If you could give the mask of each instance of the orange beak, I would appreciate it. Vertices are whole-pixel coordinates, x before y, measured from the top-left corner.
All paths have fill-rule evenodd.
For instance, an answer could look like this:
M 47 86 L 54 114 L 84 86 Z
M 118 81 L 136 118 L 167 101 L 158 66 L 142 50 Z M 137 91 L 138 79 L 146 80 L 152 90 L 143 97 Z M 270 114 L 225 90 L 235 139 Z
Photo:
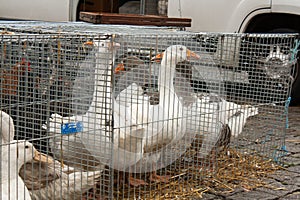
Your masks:
M 200 59 L 200 56 L 194 52 L 188 49 L 187 50 L 187 58 L 189 59 L 193 58 L 194 59 Z M 164 52 L 162 53 L 160 53 L 153 57 L 152 58 L 151 60 L 157 62 L 158 64 L 161 60 L 164 54 Z
M 160 53 L 155 56 L 151 58 L 151 61 L 155 61 L 156 63 L 160 63 L 160 61 L 161 61 L 164 54 L 164 52 Z
M 94 45 L 94 42 L 92 41 L 88 41 L 83 44 L 85 45 L 89 45 L 90 46 Z
M 117 49 L 119 49 L 121 45 L 120 44 L 116 42 L 113 42 L 108 44 L 108 49 L 111 50 L 114 48 Z M 95 42 L 91 41 L 86 41 L 88 42 L 84 42 L 84 45 L 93 46 L 94 46 Z
M 119 63 L 115 69 L 114 72 L 116 74 L 120 73 L 121 71 L 125 71 L 125 68 L 123 63 Z
M 196 59 L 200 59 L 200 56 L 194 52 L 188 49 L 187 50 L 187 58 L 189 59 L 193 58 Z
M 42 162 L 51 164 L 52 163 L 54 162 L 52 158 L 50 157 L 48 157 L 41 153 L 36 150 L 34 150 L 34 158 L 33 158 L 34 160 Z

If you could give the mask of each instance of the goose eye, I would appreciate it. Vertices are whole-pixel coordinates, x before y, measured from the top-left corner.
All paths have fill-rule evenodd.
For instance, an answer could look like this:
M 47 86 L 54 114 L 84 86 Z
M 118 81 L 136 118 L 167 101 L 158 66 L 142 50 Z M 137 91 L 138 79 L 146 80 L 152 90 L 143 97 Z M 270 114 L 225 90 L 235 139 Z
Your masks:
M 104 47 L 104 43 L 101 43 L 101 46 Z
M 30 147 L 27 145 L 26 144 L 25 149 L 28 149 Z
M 181 47 L 178 49 L 181 51 L 183 51 L 183 48 Z

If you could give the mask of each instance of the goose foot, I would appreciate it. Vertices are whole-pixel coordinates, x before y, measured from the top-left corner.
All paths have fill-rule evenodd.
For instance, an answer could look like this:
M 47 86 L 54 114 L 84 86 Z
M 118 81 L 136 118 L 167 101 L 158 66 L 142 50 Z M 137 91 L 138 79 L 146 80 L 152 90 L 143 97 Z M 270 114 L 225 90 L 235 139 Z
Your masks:
M 149 181 L 155 182 L 159 182 L 168 183 L 171 177 L 172 176 L 167 175 L 163 176 L 157 175 L 157 174 L 156 172 L 152 172 L 150 175 L 149 179 L 151 180 Z
M 128 178 L 129 184 L 132 186 L 136 187 L 146 185 L 148 185 L 148 183 L 143 180 L 139 179 L 137 179 L 133 177 L 130 175 Z

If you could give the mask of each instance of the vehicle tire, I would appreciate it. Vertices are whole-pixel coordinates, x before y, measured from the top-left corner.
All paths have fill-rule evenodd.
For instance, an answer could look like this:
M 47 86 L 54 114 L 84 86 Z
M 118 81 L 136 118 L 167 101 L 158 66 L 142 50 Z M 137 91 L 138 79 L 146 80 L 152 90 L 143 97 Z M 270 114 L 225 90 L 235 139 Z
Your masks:
M 297 74 L 295 77 L 292 88 L 291 93 L 291 98 L 292 96 L 291 104 L 289 104 L 293 106 L 297 105 L 300 105 L 300 79 L 298 71 L 299 73 L 299 61 L 298 59 L 297 64 L 295 71 L 295 74 Z
M 299 54 L 298 52 L 297 59 L 297 63 L 295 67 L 295 70 L 293 74 L 293 78 L 294 78 L 291 91 L 291 101 L 290 105 L 293 106 L 295 106 L 300 105 L 300 72 L 299 74 L 300 67 L 299 58 Z M 270 33 L 299 33 L 299 31 L 293 29 L 287 28 L 276 28 L 278 29 L 273 29 L 268 32 Z

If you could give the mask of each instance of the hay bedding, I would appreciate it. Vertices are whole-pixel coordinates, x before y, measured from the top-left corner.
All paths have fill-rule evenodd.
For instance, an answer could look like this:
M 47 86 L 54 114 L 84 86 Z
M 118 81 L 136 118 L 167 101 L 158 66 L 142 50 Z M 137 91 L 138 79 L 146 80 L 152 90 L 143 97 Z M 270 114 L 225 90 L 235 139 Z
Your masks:
M 195 157 L 198 152 L 193 149 L 189 149 L 182 158 L 166 168 L 158 171 L 158 174 L 164 175 L 167 174 L 171 175 L 170 183 L 151 183 L 148 181 L 149 185 L 138 187 L 129 186 L 128 183 L 123 180 L 115 183 L 113 195 L 115 199 L 197 199 L 202 198 L 203 193 L 223 194 L 229 194 L 241 189 L 248 191 L 260 187 L 265 187 L 273 189 L 264 179 L 277 170 L 283 168 L 275 164 L 274 164 L 272 160 L 268 160 L 256 155 L 243 154 L 234 149 L 228 149 L 218 153 L 219 156 L 215 158 L 217 161 L 215 165 L 209 165 L 202 161 L 203 165 L 196 159 L 192 162 L 187 162 L 187 158 Z M 90 196 L 82 199 L 95 199 L 100 200 L 109 199 L 107 195 L 99 193 L 100 184 L 84 196 Z M 115 177 L 125 177 L 124 174 L 115 172 Z M 148 176 L 144 174 L 137 177 L 146 180 Z

